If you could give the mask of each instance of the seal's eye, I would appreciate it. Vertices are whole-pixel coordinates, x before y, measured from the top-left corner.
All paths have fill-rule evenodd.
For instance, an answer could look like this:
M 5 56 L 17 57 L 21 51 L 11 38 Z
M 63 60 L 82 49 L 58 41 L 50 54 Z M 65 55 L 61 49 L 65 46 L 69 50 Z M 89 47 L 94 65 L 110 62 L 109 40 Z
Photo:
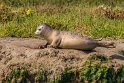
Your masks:
M 41 29 L 37 29 L 40 31 L 41 31 Z

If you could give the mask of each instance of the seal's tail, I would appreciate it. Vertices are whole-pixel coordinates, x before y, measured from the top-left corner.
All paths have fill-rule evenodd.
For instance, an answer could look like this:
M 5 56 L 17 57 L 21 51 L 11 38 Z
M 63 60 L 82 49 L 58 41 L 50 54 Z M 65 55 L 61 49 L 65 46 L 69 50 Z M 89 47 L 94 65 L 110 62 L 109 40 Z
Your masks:
M 114 48 L 115 47 L 115 43 L 110 41 L 98 41 L 98 45 L 101 47 L 105 47 Z

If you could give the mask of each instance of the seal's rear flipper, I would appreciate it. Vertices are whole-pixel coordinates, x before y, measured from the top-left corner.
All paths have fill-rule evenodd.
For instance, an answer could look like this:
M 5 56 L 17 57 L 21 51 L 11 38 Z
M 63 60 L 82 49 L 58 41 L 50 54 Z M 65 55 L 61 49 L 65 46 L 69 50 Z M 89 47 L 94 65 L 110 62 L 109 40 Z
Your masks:
M 111 48 L 115 48 L 115 43 L 111 41 L 98 41 L 98 45 L 101 47 L 106 47 Z

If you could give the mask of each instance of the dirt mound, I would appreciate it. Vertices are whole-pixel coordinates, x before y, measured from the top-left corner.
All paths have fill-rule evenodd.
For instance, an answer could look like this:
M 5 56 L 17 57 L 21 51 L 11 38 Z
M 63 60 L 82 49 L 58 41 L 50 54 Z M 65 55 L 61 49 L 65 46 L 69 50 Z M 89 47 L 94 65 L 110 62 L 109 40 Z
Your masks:
M 107 48 L 99 47 L 95 49 L 91 52 L 92 51 L 85 51 L 69 49 L 61 49 L 47 48 L 43 48 L 46 44 L 47 43 L 46 41 L 41 39 L 17 38 L 1 38 L 0 41 L 0 77 L 0 81 L 4 83 L 6 80 L 10 81 L 12 77 L 11 75 L 9 78 L 9 76 L 11 72 L 13 76 L 17 77 L 22 74 L 18 72 L 23 72 L 22 75 L 26 75 L 28 76 L 30 81 L 34 82 L 37 80 L 35 79 L 40 79 L 42 78 L 42 80 L 49 79 L 54 79 L 59 78 L 59 76 L 66 68 L 70 68 L 74 70 L 78 70 L 81 69 L 82 65 L 87 61 L 88 57 L 94 54 L 100 54 L 105 55 L 113 61 L 111 62 L 115 62 L 115 64 L 120 64 L 118 65 L 124 64 L 124 58 L 123 56 L 118 54 L 118 48 Z M 33 78 L 33 76 L 35 76 L 38 71 L 42 70 L 42 73 L 38 73 L 38 75 L 39 77 Z M 26 69 L 26 71 L 30 72 L 30 77 L 28 72 L 28 74 L 23 74 L 26 73 L 22 70 L 20 69 Z M 42 77 L 40 77 L 39 74 L 43 74 L 44 76 Z M 12 73 L 12 71 L 15 72 L 17 72 L 17 74 Z M 117 41 L 115 41 L 116 44 L 120 43 Z M 46 74 L 48 78 L 45 78 L 45 76 Z M 26 80 L 25 78 L 21 78 L 21 79 L 25 79 Z M 38 83 L 40 83 L 39 81 Z M 54 81 L 53 83 L 55 83 Z

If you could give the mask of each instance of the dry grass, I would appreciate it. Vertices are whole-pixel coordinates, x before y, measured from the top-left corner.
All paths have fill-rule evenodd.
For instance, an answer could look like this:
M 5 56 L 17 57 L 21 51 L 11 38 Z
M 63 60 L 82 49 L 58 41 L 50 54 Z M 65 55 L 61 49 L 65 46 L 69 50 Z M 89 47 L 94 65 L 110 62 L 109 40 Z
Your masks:
M 103 15 L 108 18 L 113 19 L 124 19 L 124 10 L 120 7 L 114 7 L 103 5 L 99 5 L 101 6 L 96 7 L 90 10 L 94 10 L 91 12 L 94 12 L 96 14 L 97 13 Z

